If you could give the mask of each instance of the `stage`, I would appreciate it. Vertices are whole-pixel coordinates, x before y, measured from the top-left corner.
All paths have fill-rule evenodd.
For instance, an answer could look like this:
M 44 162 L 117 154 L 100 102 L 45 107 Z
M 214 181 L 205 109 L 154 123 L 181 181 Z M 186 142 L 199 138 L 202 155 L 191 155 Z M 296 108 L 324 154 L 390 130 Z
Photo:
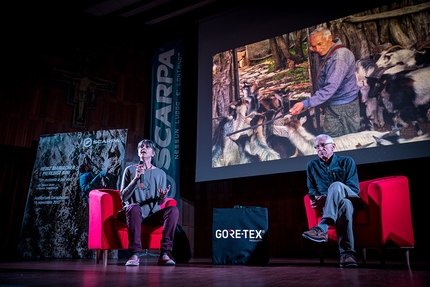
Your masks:
M 0 262 L 0 286 L 53 286 L 58 287 L 75 286 L 87 287 L 130 286 L 218 286 L 222 287 L 233 286 L 338 286 L 346 287 L 361 286 L 399 286 L 430 287 L 430 262 L 411 262 L 409 269 L 403 261 L 386 261 L 384 268 L 380 265 L 378 260 L 369 260 L 365 267 L 359 260 L 359 267 L 351 269 L 342 269 L 338 267 L 338 260 L 332 259 L 326 259 L 325 264 L 321 266 L 317 258 L 297 259 L 287 259 L 271 258 L 268 266 L 218 265 L 213 265 L 211 258 L 192 258 L 189 263 L 172 266 L 157 266 L 157 257 L 142 257 L 139 267 L 124 267 L 125 259 L 109 259 L 107 267 L 96 263 L 92 259 L 47 259 L 6 262 Z

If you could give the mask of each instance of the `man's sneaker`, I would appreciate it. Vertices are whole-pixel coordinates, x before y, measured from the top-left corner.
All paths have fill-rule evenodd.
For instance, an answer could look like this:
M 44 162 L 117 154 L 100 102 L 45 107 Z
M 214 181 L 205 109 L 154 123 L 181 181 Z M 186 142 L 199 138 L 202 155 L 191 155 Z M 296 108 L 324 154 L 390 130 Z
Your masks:
M 175 262 L 173 257 L 171 253 L 171 252 L 167 251 L 169 252 L 162 252 L 158 260 L 158 265 L 165 265 L 170 266 L 175 265 Z
M 139 266 L 140 260 L 139 262 L 139 257 L 135 254 L 131 256 L 126 263 L 125 266 Z
M 350 254 L 342 254 L 340 258 L 340 267 L 343 268 L 352 267 L 356 267 L 358 266 L 355 258 L 354 255 Z
M 303 232 L 302 236 L 307 239 L 311 240 L 315 242 L 328 242 L 328 234 L 321 229 L 320 227 L 316 226 L 314 226 L 308 231 Z

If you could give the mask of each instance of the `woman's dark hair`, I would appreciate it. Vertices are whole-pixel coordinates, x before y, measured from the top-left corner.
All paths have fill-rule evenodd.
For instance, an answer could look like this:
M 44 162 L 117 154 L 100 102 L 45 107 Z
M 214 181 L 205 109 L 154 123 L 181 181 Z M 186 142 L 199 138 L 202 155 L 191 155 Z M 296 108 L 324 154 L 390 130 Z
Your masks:
M 146 139 L 144 139 L 140 141 L 137 146 L 137 149 L 141 148 L 144 144 L 145 145 L 151 148 L 152 148 L 153 151 L 156 152 L 156 149 L 154 144 L 153 141 Z

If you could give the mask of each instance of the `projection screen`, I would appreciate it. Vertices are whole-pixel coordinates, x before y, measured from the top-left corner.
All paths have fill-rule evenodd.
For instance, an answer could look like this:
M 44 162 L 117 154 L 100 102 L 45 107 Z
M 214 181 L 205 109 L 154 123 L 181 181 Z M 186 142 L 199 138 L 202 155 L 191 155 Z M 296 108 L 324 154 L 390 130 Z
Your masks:
M 196 160 L 196 182 L 299 171 L 304 170 L 308 161 L 316 157 L 312 139 L 320 132 L 324 118 L 324 108 L 314 107 L 295 117 L 288 117 L 288 109 L 296 102 L 312 96 L 316 89 L 315 78 L 318 62 L 315 54 L 309 52 L 308 36 L 311 31 L 320 26 L 330 28 L 334 38 L 339 38 L 354 54 L 357 66 L 357 84 L 360 88 L 360 131 L 333 139 L 337 144 L 337 153 L 353 157 L 357 164 L 389 161 L 430 156 L 430 123 L 429 119 L 430 85 L 415 76 L 412 95 L 406 83 L 399 89 L 405 89 L 401 101 L 402 105 L 390 106 L 397 96 L 388 93 L 388 88 L 373 93 L 376 85 L 369 78 L 383 79 L 381 70 L 395 78 L 411 78 L 413 73 L 428 75 L 430 71 L 429 16 L 430 6 L 428 2 L 401 7 L 396 2 L 380 1 L 381 5 L 353 7 L 345 4 L 308 7 L 267 1 L 263 4 L 258 4 L 199 22 L 197 155 Z M 406 51 L 411 62 L 386 63 L 389 57 L 398 56 Z M 368 96 L 370 88 L 373 95 Z

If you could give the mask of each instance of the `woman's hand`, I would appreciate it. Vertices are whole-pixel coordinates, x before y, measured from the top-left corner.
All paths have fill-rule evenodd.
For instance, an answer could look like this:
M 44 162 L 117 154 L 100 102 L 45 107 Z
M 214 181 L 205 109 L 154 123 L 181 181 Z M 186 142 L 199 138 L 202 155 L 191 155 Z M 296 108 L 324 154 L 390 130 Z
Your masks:
M 171 185 L 168 185 L 166 189 L 164 191 L 162 188 L 158 188 L 158 192 L 160 196 L 160 198 L 164 199 L 167 195 L 170 189 Z
M 143 165 L 136 164 L 136 169 L 134 181 L 136 182 L 140 180 L 140 176 L 144 174 L 145 173 L 145 169 Z

